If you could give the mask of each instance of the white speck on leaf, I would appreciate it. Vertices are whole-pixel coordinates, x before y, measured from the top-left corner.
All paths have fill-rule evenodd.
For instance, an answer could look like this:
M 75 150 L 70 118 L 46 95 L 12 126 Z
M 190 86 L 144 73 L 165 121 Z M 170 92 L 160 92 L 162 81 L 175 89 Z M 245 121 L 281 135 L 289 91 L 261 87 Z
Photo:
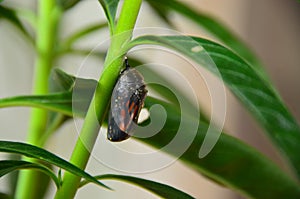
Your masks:
M 191 48 L 191 51 L 196 53 L 201 51 L 204 50 L 203 47 L 198 45 L 199 46 L 195 46 Z

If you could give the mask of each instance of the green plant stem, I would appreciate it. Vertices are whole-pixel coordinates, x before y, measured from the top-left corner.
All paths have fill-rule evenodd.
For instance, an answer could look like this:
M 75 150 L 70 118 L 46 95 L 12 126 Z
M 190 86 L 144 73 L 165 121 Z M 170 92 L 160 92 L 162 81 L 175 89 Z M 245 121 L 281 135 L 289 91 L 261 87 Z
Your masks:
M 70 162 L 82 169 L 85 169 L 87 163 L 91 152 L 98 135 L 102 123 L 106 115 L 107 109 L 110 101 L 110 97 L 116 80 L 117 80 L 123 61 L 122 56 L 124 53 L 121 48 L 130 40 L 132 33 L 139 11 L 142 0 L 125 0 L 121 12 L 115 33 L 117 36 L 113 38 L 109 51 L 104 64 L 104 70 L 99 81 L 98 86 L 87 113 L 85 120 L 75 147 L 71 157 Z M 70 173 L 66 172 L 63 180 L 62 187 L 57 192 L 55 198 L 58 199 L 68 199 L 74 197 L 79 186 L 81 178 Z
M 33 87 L 33 94 L 39 95 L 48 93 L 48 79 L 52 65 L 53 61 L 53 52 L 56 34 L 56 30 L 60 15 L 60 10 L 55 6 L 55 1 L 49 0 L 43 0 L 39 1 L 38 14 L 38 24 L 36 46 L 37 56 L 35 66 L 34 78 Z M 38 184 L 39 184 L 38 178 L 40 173 L 31 170 L 29 171 L 21 171 L 19 177 L 15 197 L 16 199 L 28 198 L 33 199 L 38 197 L 39 188 Z M 47 122 L 47 111 L 45 110 L 33 108 L 31 112 L 28 131 L 27 142 L 33 145 L 41 146 L 40 138 L 45 130 Z

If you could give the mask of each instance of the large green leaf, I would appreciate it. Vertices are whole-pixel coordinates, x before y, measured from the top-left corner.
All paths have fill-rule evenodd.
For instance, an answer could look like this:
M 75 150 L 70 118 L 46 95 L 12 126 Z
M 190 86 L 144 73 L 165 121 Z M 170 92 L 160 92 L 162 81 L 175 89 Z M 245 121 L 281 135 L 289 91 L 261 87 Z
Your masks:
M 14 153 L 23 155 L 29 157 L 44 161 L 52 165 L 55 165 L 73 174 L 81 177 L 86 179 L 87 180 L 103 187 L 108 188 L 108 187 L 84 171 L 80 169 L 72 164 L 44 149 L 31 145 L 23 143 L 7 141 L 0 141 L 0 152 Z
M 195 138 L 190 146 L 180 158 L 185 163 L 195 170 L 220 184 L 222 184 L 252 198 L 263 199 L 270 198 L 274 199 L 291 198 L 295 199 L 300 197 L 300 188 L 299 184 L 285 173 L 272 161 L 253 148 L 239 140 L 226 134 L 222 133 L 218 141 L 211 152 L 203 158 L 199 158 L 198 154 L 209 126 L 208 122 L 201 121 Z M 176 148 L 170 148 L 164 147 L 168 144 L 177 136 L 178 127 L 181 121 L 181 116 L 173 105 L 147 96 L 145 107 L 149 108 L 153 105 L 159 104 L 163 106 L 168 114 L 167 120 L 162 130 L 157 135 L 144 139 L 138 139 L 141 141 L 157 148 L 161 151 L 166 152 L 172 155 L 177 155 L 177 149 L 182 146 L 181 142 L 186 142 L 183 140 L 178 140 Z M 190 120 L 189 124 L 185 125 L 185 133 L 187 137 L 192 133 L 190 128 L 197 118 Z M 150 117 L 161 119 L 161 113 L 154 114 Z M 149 121 L 145 121 L 143 125 L 147 125 Z M 210 133 L 219 134 L 214 131 Z
M 56 175 L 47 167 L 41 164 L 23 161 L 17 160 L 2 160 L 4 161 L 0 161 L 0 177 L 14 171 L 22 169 L 35 169 L 39 170 L 43 172 L 47 175 L 52 178 L 55 183 L 57 188 L 61 187 L 60 186 L 60 182 Z
M 253 52 L 251 52 L 247 46 L 227 27 L 218 20 L 215 19 L 211 16 L 207 14 L 201 12 L 190 7 L 181 1 L 171 0 L 159 0 L 161 1 L 153 0 L 147 0 L 151 5 L 155 4 L 160 10 L 164 8 L 168 10 L 173 10 L 186 17 L 194 22 L 198 25 L 204 28 L 211 34 L 221 41 L 241 56 L 252 64 L 255 68 L 262 76 L 263 78 L 268 79 L 264 69 L 259 61 L 256 57 Z M 169 18 L 166 14 L 163 18 Z M 158 9 L 159 15 L 163 15 L 162 14 Z
M 142 36 L 132 41 L 131 46 L 146 44 L 162 45 L 180 52 L 206 68 L 216 75 L 220 74 L 222 79 L 225 83 L 237 97 L 253 115 L 267 132 L 269 136 L 288 159 L 295 170 L 300 179 L 300 157 L 298 154 L 300 150 L 300 129 L 296 121 L 289 112 L 283 103 L 269 86 L 269 84 L 264 81 L 250 65 L 231 51 L 220 45 L 211 41 L 195 37 L 177 36 Z M 208 54 L 214 63 L 215 64 L 211 64 L 210 60 L 206 59 Z M 196 51 L 192 49 L 197 49 Z
M 109 23 L 110 31 L 111 35 L 113 35 L 115 28 L 115 21 L 116 13 L 119 1 L 120 0 L 99 0 L 100 4 L 101 4 L 103 9 L 105 13 Z
M 135 177 L 131 176 L 120 175 L 114 174 L 105 174 L 107 175 L 102 175 L 94 177 L 100 180 L 118 180 L 127 182 L 143 188 L 163 198 L 175 198 L 182 199 L 189 198 L 187 199 L 194 198 L 189 195 L 179 190 L 168 185 L 149 180 Z M 83 186 L 88 182 L 84 181 L 80 184 Z

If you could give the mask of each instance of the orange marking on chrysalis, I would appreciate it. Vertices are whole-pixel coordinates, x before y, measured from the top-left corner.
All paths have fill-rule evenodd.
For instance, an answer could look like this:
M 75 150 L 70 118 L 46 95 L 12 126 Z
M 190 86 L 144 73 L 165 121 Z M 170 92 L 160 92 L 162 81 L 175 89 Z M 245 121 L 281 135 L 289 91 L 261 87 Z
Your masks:
M 129 108 L 129 112 L 131 112 L 135 105 L 134 102 L 132 102 Z
M 119 124 L 119 128 L 123 131 L 125 132 L 127 127 L 125 125 L 124 119 L 126 115 L 124 108 L 122 111 L 121 109 L 121 113 L 119 114 L 121 114 L 121 118 L 123 118 L 123 121 Z

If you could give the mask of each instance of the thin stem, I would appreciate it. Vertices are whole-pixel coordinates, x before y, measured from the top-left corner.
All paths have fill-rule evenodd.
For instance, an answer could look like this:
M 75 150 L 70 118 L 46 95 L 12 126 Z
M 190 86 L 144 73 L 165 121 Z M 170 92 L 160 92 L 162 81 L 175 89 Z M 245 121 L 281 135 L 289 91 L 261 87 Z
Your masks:
M 120 72 L 123 60 L 122 57 L 122 48 L 126 42 L 130 41 L 132 30 L 136 21 L 142 0 L 125 0 L 121 12 L 115 33 L 121 35 L 114 38 L 113 39 L 104 64 L 104 71 L 99 81 L 98 86 L 89 108 L 82 128 L 70 161 L 81 169 L 85 169 L 87 163 L 100 129 L 100 127 L 105 117 L 114 85 Z M 58 191 L 55 198 L 58 199 L 68 199 L 74 197 L 79 186 L 81 178 L 66 172 L 64 177 L 62 186 Z
M 37 56 L 35 66 L 34 80 L 33 85 L 33 94 L 37 95 L 44 94 L 48 94 L 48 79 L 53 61 L 53 52 L 56 34 L 56 29 L 59 18 L 61 13 L 55 5 L 55 1 L 51 0 L 43 0 L 39 2 L 38 12 L 37 42 L 36 40 Z M 33 199 L 38 197 L 39 192 L 38 179 L 40 173 L 32 170 L 28 171 L 21 171 L 19 176 L 15 198 L 19 199 L 24 198 L 29 198 Z M 34 108 L 31 112 L 28 131 L 27 142 L 37 146 L 41 146 L 40 138 L 42 134 L 45 130 L 47 121 L 47 111 L 45 110 Z
M 84 28 L 84 29 L 77 32 L 76 32 L 67 38 L 59 47 L 58 54 L 61 54 L 67 51 L 72 48 L 73 44 L 77 41 L 94 32 L 102 29 L 103 28 L 107 27 L 107 23 L 97 23 L 99 24 L 94 24 Z

